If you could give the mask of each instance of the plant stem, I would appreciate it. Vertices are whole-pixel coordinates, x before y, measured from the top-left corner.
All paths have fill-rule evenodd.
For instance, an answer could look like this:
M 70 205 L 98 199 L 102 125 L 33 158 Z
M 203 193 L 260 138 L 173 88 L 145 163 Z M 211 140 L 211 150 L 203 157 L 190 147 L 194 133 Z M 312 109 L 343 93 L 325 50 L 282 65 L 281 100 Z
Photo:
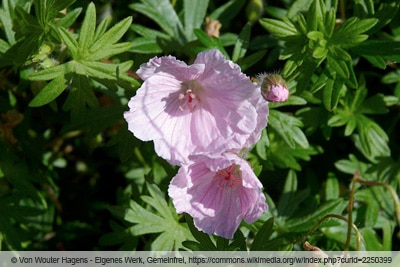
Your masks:
M 355 172 L 351 184 L 351 189 L 349 201 L 347 211 L 348 209 L 348 225 L 346 241 L 344 249 L 344 251 L 349 251 L 351 238 L 352 222 L 353 221 L 352 214 L 354 202 L 355 188 L 356 183 L 355 182 L 359 174 L 358 172 Z
M 327 214 L 322 218 L 303 236 L 299 239 L 293 242 L 294 243 L 304 242 L 303 241 L 307 236 L 311 235 L 320 225 L 321 223 L 330 218 L 336 218 L 344 221 L 348 223 L 349 226 L 350 224 L 350 228 L 353 228 L 355 232 L 357 237 L 356 242 L 356 250 L 359 251 L 360 249 L 361 240 L 361 236 L 359 231 L 356 225 L 352 223 L 345 217 L 341 215 L 335 214 Z
M 382 186 L 386 188 L 389 192 L 391 195 L 391 196 L 393 199 L 395 207 L 396 217 L 398 223 L 400 226 L 400 201 L 398 196 L 393 187 L 388 184 L 383 182 L 373 181 L 367 181 L 362 179 L 357 176 L 356 178 L 355 176 L 355 181 L 361 184 L 369 186 Z

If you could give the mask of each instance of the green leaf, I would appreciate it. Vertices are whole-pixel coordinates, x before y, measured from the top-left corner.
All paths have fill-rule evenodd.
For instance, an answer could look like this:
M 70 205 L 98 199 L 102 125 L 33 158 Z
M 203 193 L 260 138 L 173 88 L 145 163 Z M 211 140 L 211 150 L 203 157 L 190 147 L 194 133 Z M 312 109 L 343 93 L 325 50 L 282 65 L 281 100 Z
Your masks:
M 183 27 L 173 7 L 169 1 L 165 0 L 141 0 L 142 3 L 134 3 L 128 6 L 132 9 L 145 15 L 150 18 L 160 26 L 168 35 L 176 38 L 182 46 L 187 41 L 184 32 Z
M 339 183 L 337 177 L 331 172 L 329 172 L 325 187 L 325 197 L 326 201 L 333 200 L 339 198 L 340 189 L 339 188 Z
M 295 1 L 291 4 L 289 9 L 287 12 L 287 17 L 292 18 L 293 18 L 299 14 L 300 13 L 309 10 L 310 7 L 313 2 L 314 1 L 304 0 L 298 0 L 296 1 Z
M 158 40 L 159 38 L 168 40 L 172 38 L 166 34 L 156 30 L 150 29 L 141 25 L 137 24 L 132 24 L 130 28 L 136 33 L 145 37 L 147 38 L 145 39 L 153 40 L 155 43 L 157 38 Z M 136 37 L 134 41 L 139 38 L 137 38 Z
M 379 203 L 374 195 L 374 192 L 369 188 L 362 190 L 358 190 L 355 195 L 355 197 L 356 201 L 360 201 L 361 203 L 365 203 L 366 207 L 364 218 L 364 222 L 361 222 L 367 227 L 375 227 L 378 220 L 380 211 L 380 207 Z M 358 215 L 357 215 L 357 217 L 362 217 Z
M 388 145 L 389 138 L 385 132 L 380 126 L 370 119 L 362 115 L 360 115 L 357 120 L 357 127 L 359 135 L 353 137 L 357 148 L 361 150 L 366 157 L 372 161 L 375 161 L 377 158 L 390 156 L 390 149 Z
M 368 32 L 370 35 L 380 30 L 385 26 L 387 25 L 395 19 L 397 15 L 400 8 L 400 3 L 396 1 L 390 1 L 386 3 L 382 3 L 377 11 L 374 15 L 375 18 L 378 19 L 378 23 L 370 30 Z
M 189 227 L 189 229 L 194 238 L 199 242 L 198 245 L 199 249 L 205 251 L 213 251 L 217 250 L 216 246 L 214 244 L 211 239 L 209 235 L 205 233 L 198 230 L 194 225 L 192 217 L 187 214 L 185 214 L 185 218 L 187 223 Z
M 131 148 L 135 147 L 135 143 L 136 145 L 135 139 L 132 135 L 132 133 L 128 131 L 127 125 L 125 122 L 124 124 L 115 136 L 112 137 L 112 138 L 107 144 L 108 147 L 116 146 L 118 153 L 119 159 L 120 157 L 121 162 L 127 162 L 134 154 L 134 150 Z
M 109 127 L 117 124 L 121 119 L 123 111 L 120 105 L 111 105 L 106 107 L 98 108 L 93 107 L 86 112 L 82 114 L 78 121 L 73 121 L 69 124 L 65 125 L 62 130 L 64 132 L 69 132 L 77 130 L 81 130 L 83 129 L 87 130 L 87 134 L 89 137 L 93 136 L 93 137 L 102 132 Z
M 350 72 L 347 66 L 345 61 L 336 59 L 330 55 L 327 58 L 327 70 L 331 73 L 335 73 L 339 76 L 344 79 L 349 79 L 350 75 Z
M 272 217 L 266 221 L 259 230 L 256 235 L 250 248 L 250 251 L 261 251 L 265 250 L 265 245 L 269 244 L 265 241 L 269 240 L 273 232 L 274 221 L 274 217 Z
M 149 39 L 144 37 L 139 37 L 141 38 L 135 38 L 133 42 L 131 43 L 130 52 L 145 54 L 156 54 L 161 53 L 164 51 L 163 50 L 157 42 L 153 39 Z
M 313 31 L 318 30 L 319 26 L 325 32 L 323 28 L 323 24 L 320 22 L 324 22 L 324 20 L 326 13 L 326 7 L 324 2 L 320 0 L 313 0 L 309 10 L 307 13 L 306 20 L 308 25 L 307 26 L 308 31 Z
M 227 251 L 246 251 L 247 249 L 247 240 L 240 229 L 240 227 L 235 233 L 233 239 L 230 243 L 228 247 L 227 246 Z
M 289 220 L 283 227 L 282 231 L 283 230 L 286 232 L 303 232 L 309 230 L 320 220 L 325 216 L 329 214 L 341 214 L 347 205 L 347 202 L 342 199 L 336 199 L 328 201 L 320 206 L 312 213 L 306 216 L 299 218 Z
M 269 19 L 263 18 L 264 19 L 260 19 L 260 24 L 267 30 L 274 35 L 278 39 L 287 37 L 289 36 L 298 35 L 297 31 L 293 24 L 288 20 L 287 19 L 282 21 L 273 19 Z
M 78 40 L 79 47 L 84 50 L 88 48 L 93 41 L 94 33 L 95 33 L 96 21 L 96 11 L 95 6 L 92 1 L 87 8 L 83 22 L 81 28 Z
M 75 67 L 75 62 L 71 61 L 61 65 L 56 66 L 52 68 L 47 69 L 31 74 L 33 75 L 28 76 L 28 79 L 32 81 L 41 81 L 55 79 L 60 76 L 63 76 L 71 72 Z
M 281 196 L 279 202 L 278 209 L 278 213 L 281 216 L 285 214 L 289 214 L 287 215 L 290 216 L 292 212 L 287 213 L 289 207 L 293 204 L 293 200 L 294 194 L 297 190 L 297 176 L 295 172 L 293 170 L 289 170 Z
M 339 79 L 334 80 L 334 79 L 329 78 L 327 82 L 325 87 L 323 88 L 322 99 L 324 105 L 326 109 L 330 111 L 335 109 L 339 101 L 343 87 L 343 83 L 344 82 Z
M 71 27 L 76 20 L 79 16 L 82 10 L 82 8 L 76 8 L 76 9 L 68 11 L 68 13 L 57 21 L 56 22 L 57 27 L 62 28 L 67 28 Z
M 263 59 L 267 52 L 266 50 L 260 50 L 262 51 L 258 51 L 246 57 L 241 59 L 238 63 L 240 66 L 242 71 L 244 71 L 252 66 L 258 62 L 262 59 Z M 285 103 L 287 103 L 286 101 Z M 290 99 L 289 100 L 290 102 Z
M 366 250 L 369 251 L 381 251 L 383 250 L 383 246 L 381 242 L 377 237 L 377 235 L 375 231 L 371 228 L 364 228 L 360 230 L 361 235 L 362 234 L 364 242 L 365 242 Z
M 130 43 L 124 42 L 126 43 L 121 43 L 115 44 L 107 48 L 103 48 L 96 51 L 98 52 L 93 52 L 91 55 L 91 59 L 93 60 L 106 59 L 118 54 L 120 54 L 127 51 L 131 49 L 131 43 Z
M 386 103 L 382 94 L 378 94 L 369 98 L 365 101 L 364 101 L 360 107 L 360 112 L 364 114 L 384 114 L 388 112 L 389 111 L 387 107 L 386 108 Z
M 18 230 L 12 225 L 10 220 L 6 220 L 9 219 L 0 215 L 0 228 L 1 232 L 4 236 L 4 240 L 7 245 L 13 250 L 22 250 L 21 241 L 18 237 Z
M 232 55 L 232 61 L 236 62 L 241 59 L 243 58 L 247 51 L 249 44 L 251 27 L 251 23 L 249 21 L 243 28 L 239 35 L 234 47 L 234 49 Z
M 184 8 L 183 12 L 184 16 L 184 22 L 185 34 L 188 40 L 189 41 L 194 40 L 195 36 L 193 30 L 195 29 L 199 29 L 204 21 L 206 14 L 209 1 L 210 0 L 184 0 L 183 3 Z
M 5 53 L 10 47 L 10 45 L 6 42 L 4 40 L 0 39 L 0 53 Z
M 382 237 L 383 249 L 385 251 L 392 251 L 392 238 L 394 230 L 394 227 L 391 221 L 387 219 L 384 219 L 382 230 L 383 230 L 383 239 Z
M 358 171 L 363 170 L 362 166 L 360 162 L 358 162 L 357 158 L 353 155 L 349 155 L 350 160 L 340 160 L 336 162 L 335 163 L 335 167 L 339 170 L 345 173 L 353 175 L 356 171 Z
M 289 170 L 284 186 L 282 193 L 279 200 L 278 207 L 278 212 L 279 216 L 287 218 L 292 216 L 297 209 L 300 204 L 309 194 L 308 190 L 297 190 L 297 173 L 293 170 Z
M 30 169 L 27 163 L 17 156 L 11 148 L 7 146 L 5 142 L 0 142 L 0 151 L 4 152 L 0 154 L 0 168 L 4 176 L 15 189 L 20 193 L 31 198 L 37 203 L 44 202 L 40 196 L 40 191 L 37 190 L 33 184 L 33 180 L 44 182 L 41 176 L 36 174 L 36 170 Z
M 382 83 L 387 84 L 396 83 L 400 82 L 400 70 L 396 70 L 387 74 L 382 77 Z
M 82 62 L 81 66 L 84 70 L 86 74 L 92 77 L 94 77 L 102 79 L 107 79 L 114 80 L 122 78 L 126 71 L 130 68 L 133 63 L 132 61 L 128 61 L 118 64 L 112 64 L 100 62 L 92 61 L 84 61 L 86 62 Z
M 304 148 L 310 147 L 307 138 L 299 127 L 303 126 L 302 122 L 298 119 L 294 117 L 278 111 L 274 110 L 270 110 L 269 119 L 269 124 L 286 142 L 289 146 L 293 148 L 298 145 Z
M 361 77 L 362 85 L 356 91 L 353 97 L 348 97 L 352 100 L 351 102 L 350 109 L 353 113 L 357 113 L 359 111 L 360 107 L 365 100 L 366 96 L 367 98 L 368 91 L 365 86 L 365 79 L 362 75 Z
M 162 193 L 156 185 L 147 184 L 147 187 L 150 193 L 150 196 L 141 196 L 144 202 L 157 211 L 145 209 L 137 203 L 133 201 L 131 201 L 129 209 L 125 211 L 124 219 L 135 224 L 135 225 L 130 228 L 131 233 L 136 236 L 152 233 L 160 233 L 160 235 L 152 242 L 151 249 L 155 251 L 166 251 L 177 250 L 182 247 L 182 242 L 193 238 L 188 230 L 188 229 L 178 222 L 173 208 L 168 205 L 164 198 Z
M 328 53 L 328 49 L 322 47 L 318 47 L 314 49 L 312 56 L 317 59 L 324 59 Z
M 73 122 L 82 119 L 82 115 L 86 113 L 86 107 L 98 107 L 98 101 L 91 87 L 88 77 L 81 75 L 73 75 L 71 81 L 72 79 L 71 87 L 67 98 L 62 109 L 71 111 L 71 119 Z
M 217 250 L 220 251 L 226 251 L 228 247 L 229 241 L 229 240 L 222 237 L 217 236 L 216 238 Z
M 222 25 L 226 25 L 230 24 L 231 20 L 235 18 L 242 10 L 242 8 L 245 4 L 247 0 L 229 0 L 229 1 L 220 6 L 212 12 L 209 16 L 212 18 L 220 21 Z
M 255 147 L 257 154 L 261 159 L 266 160 L 267 158 L 267 149 L 270 143 L 269 142 L 268 136 L 266 132 L 266 129 L 263 129 L 261 135 L 260 140 L 256 143 Z
M 132 22 L 132 17 L 127 17 L 115 25 L 105 33 L 99 36 L 95 41 L 90 47 L 90 50 L 89 50 L 92 55 L 96 53 L 98 50 L 111 48 L 113 44 L 117 43 L 119 41 L 129 28 Z M 95 60 L 97 59 L 93 59 L 91 60 Z
M 399 54 L 400 41 L 397 41 L 375 40 L 368 40 L 366 41 L 361 43 L 354 47 L 350 50 L 362 56 L 383 56 L 388 59 L 392 56 L 396 56 L 396 58 Z
M 32 100 L 29 104 L 30 107 L 37 107 L 45 105 L 49 103 L 59 96 L 66 88 L 68 82 L 63 75 L 56 78 L 46 85 Z
M 344 135 L 346 136 L 350 136 L 354 131 L 357 125 L 357 120 L 355 116 L 351 116 L 353 117 L 350 117 L 346 125 Z
M 195 34 L 201 43 L 208 49 L 216 48 L 221 51 L 222 54 L 228 59 L 230 58 L 228 54 L 225 50 L 218 38 L 211 37 L 207 35 L 204 31 L 197 29 L 194 30 Z
M 334 115 L 328 120 L 327 124 L 332 127 L 339 127 L 345 125 L 349 122 L 350 119 L 346 113 L 342 112 L 338 112 L 338 113 Z
M 67 47 L 71 54 L 73 58 L 78 58 L 78 43 L 70 32 L 63 28 L 59 29 L 61 40 Z
M 305 125 L 305 130 L 304 130 L 307 135 L 310 135 L 319 129 L 322 129 L 323 134 L 331 129 L 331 127 L 328 127 L 327 122 L 329 118 L 330 114 L 324 107 L 320 106 L 316 107 L 312 107 L 314 108 L 306 107 L 302 109 L 300 109 L 297 113 L 296 111 L 296 116 L 303 121 L 304 121 Z M 329 136 L 325 136 L 326 139 L 329 139 Z
M 331 39 L 332 44 L 336 44 L 341 46 L 343 48 L 348 48 L 356 45 L 365 41 L 368 37 L 368 35 L 362 34 L 372 28 L 378 21 L 376 18 L 364 19 L 361 20 L 356 17 L 352 17 L 345 20 L 345 22 L 341 25 L 339 27 L 334 33 Z
M 360 55 L 363 57 L 368 61 L 374 66 L 381 69 L 386 69 L 387 65 L 387 64 L 384 58 L 380 56 L 374 56 Z
M 13 16 L 15 8 L 15 3 L 12 1 L 2 1 L 2 5 L 0 7 L 0 20 L 2 25 L 2 29 L 8 42 L 10 45 L 14 45 L 16 41 L 15 38 L 15 32 L 13 29 Z

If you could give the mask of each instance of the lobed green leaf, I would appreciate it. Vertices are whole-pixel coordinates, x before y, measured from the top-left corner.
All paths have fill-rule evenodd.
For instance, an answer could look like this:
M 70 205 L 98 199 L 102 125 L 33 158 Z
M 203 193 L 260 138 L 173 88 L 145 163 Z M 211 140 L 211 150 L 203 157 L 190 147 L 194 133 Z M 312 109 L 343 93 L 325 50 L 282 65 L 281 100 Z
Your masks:
M 59 96 L 66 88 L 68 82 L 64 75 L 61 75 L 53 80 L 44 87 L 32 100 L 29 104 L 30 107 L 37 107 L 45 105 L 49 103 Z
M 306 148 L 310 146 L 306 137 L 299 127 L 302 126 L 302 122 L 296 118 L 275 110 L 270 110 L 269 119 L 269 124 L 286 142 L 292 148 L 296 147 L 296 144 L 302 146 L 300 147 Z
M 96 11 L 95 6 L 92 1 L 87 8 L 83 22 L 81 28 L 79 35 L 78 42 L 80 48 L 84 50 L 88 49 L 92 43 L 93 41 L 95 31 L 96 23 Z
M 91 54 L 92 54 L 96 52 L 101 49 L 106 49 L 110 47 L 114 44 L 117 43 L 130 27 L 132 22 L 132 17 L 128 17 L 119 22 L 106 32 L 98 37 L 93 44 L 92 43 L 89 50 Z
M 298 33 L 294 25 L 288 20 L 281 21 L 279 20 L 263 18 L 259 21 L 261 25 L 262 26 L 271 33 L 277 38 L 284 38 L 289 36 L 298 35 Z
M 67 47 L 70 52 L 72 57 L 75 59 L 79 58 L 78 57 L 78 43 L 70 32 L 63 28 L 60 28 L 59 30 L 59 34 L 61 38 L 61 40 Z
M 267 220 L 259 230 L 256 236 L 255 237 L 253 242 L 250 248 L 251 251 L 260 251 L 265 250 L 265 245 L 268 243 L 265 241 L 269 240 L 273 232 L 274 218 L 275 217 L 271 217 L 271 218 Z

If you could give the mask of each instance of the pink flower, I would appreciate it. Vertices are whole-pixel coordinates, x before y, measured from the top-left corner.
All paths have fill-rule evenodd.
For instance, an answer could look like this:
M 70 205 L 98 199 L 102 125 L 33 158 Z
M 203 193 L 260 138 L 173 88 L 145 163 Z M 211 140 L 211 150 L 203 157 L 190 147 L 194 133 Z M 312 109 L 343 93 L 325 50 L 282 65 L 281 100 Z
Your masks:
M 259 139 L 261 131 L 267 124 L 268 107 L 266 103 L 261 101 L 259 86 L 251 82 L 247 76 L 242 73 L 238 65 L 226 59 L 219 51 L 214 49 L 199 53 L 193 64 L 189 65 L 171 56 L 163 57 L 156 57 L 141 66 L 137 73 L 145 81 L 134 96 L 129 102 L 130 110 L 124 114 L 129 130 L 138 138 L 144 141 L 154 140 L 156 153 L 167 160 L 172 164 L 180 165 L 188 162 L 189 155 L 208 152 L 221 153 L 227 150 L 238 150 L 252 145 Z
M 170 184 L 168 192 L 178 213 L 186 212 L 193 217 L 195 225 L 198 229 L 209 234 L 214 234 L 231 239 L 243 219 L 248 223 L 256 221 L 267 208 L 265 201 L 265 197 L 262 192 L 262 185 L 255 175 L 248 162 L 234 154 L 226 153 L 222 155 L 213 157 L 200 155 L 194 156 L 193 163 L 189 165 L 182 166 Z
M 261 92 L 265 100 L 269 101 L 270 102 L 282 102 L 286 101 L 289 97 L 289 91 L 286 83 L 280 75 L 276 74 L 261 74 L 257 76 L 257 78 L 258 82 L 261 87 Z

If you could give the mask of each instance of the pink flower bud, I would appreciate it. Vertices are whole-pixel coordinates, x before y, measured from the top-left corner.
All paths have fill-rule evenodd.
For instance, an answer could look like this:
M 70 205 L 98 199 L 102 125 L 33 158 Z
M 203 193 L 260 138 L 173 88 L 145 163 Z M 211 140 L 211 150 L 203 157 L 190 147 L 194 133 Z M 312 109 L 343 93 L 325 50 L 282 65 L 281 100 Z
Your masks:
M 286 101 L 289 97 L 289 92 L 288 87 L 286 83 L 280 75 L 276 74 L 268 74 L 265 73 L 257 75 L 257 82 L 261 87 L 261 93 L 265 100 L 269 101 L 270 102 L 282 102 Z

